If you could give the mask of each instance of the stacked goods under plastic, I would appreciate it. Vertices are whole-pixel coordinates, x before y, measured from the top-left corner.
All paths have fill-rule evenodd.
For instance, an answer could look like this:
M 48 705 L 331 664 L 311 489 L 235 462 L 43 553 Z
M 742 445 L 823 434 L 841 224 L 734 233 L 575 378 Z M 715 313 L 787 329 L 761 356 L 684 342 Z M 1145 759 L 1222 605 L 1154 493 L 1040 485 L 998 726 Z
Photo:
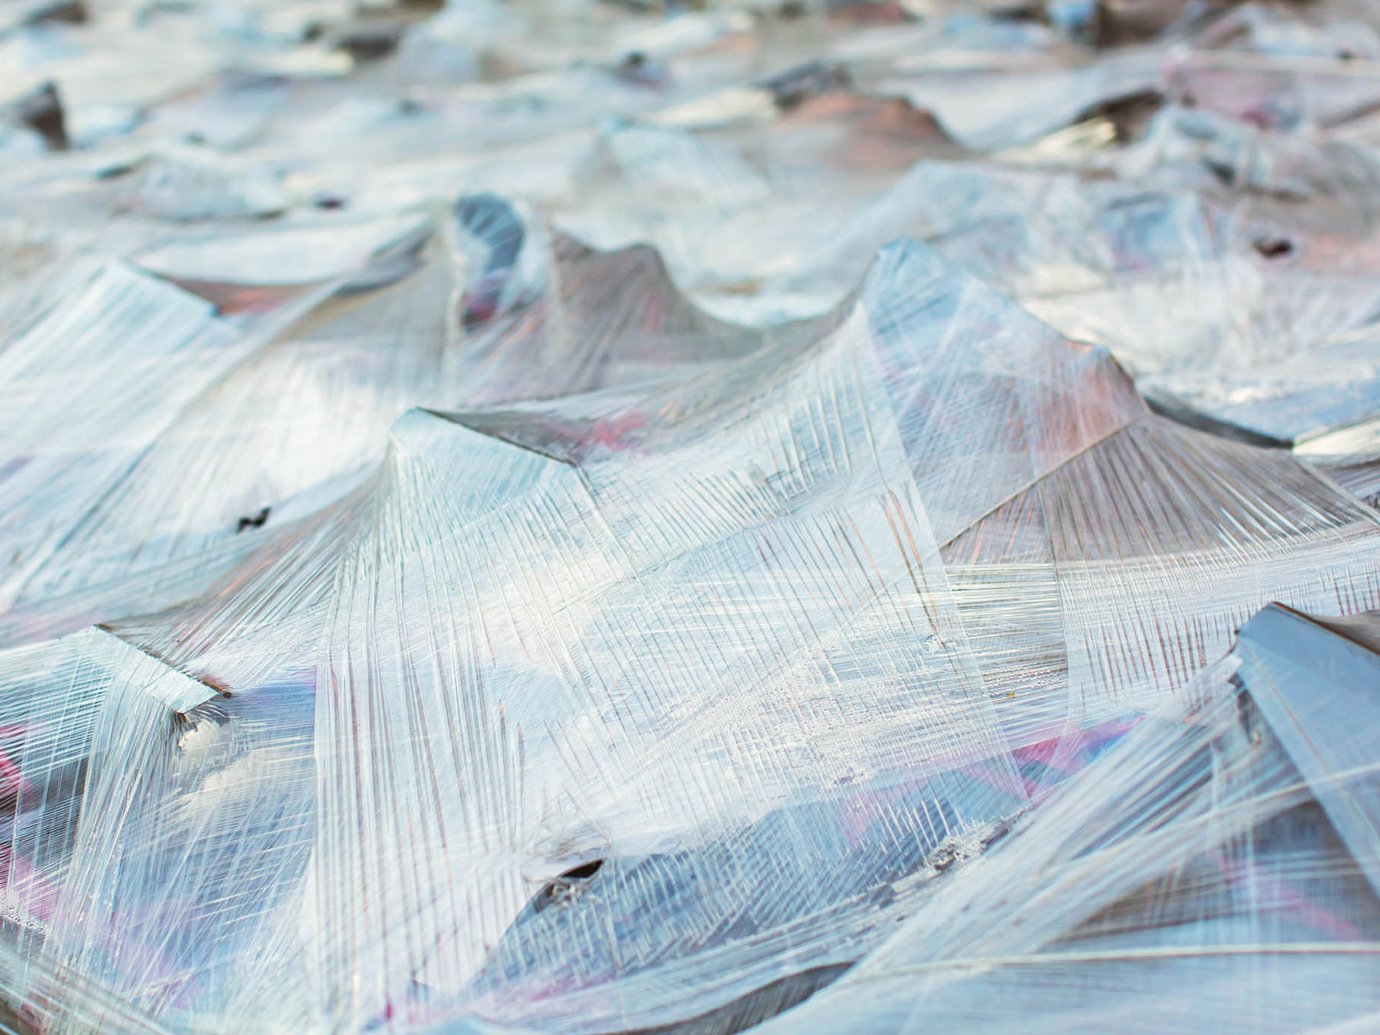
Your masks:
M 574 0 L 11 3 L 0 6 L 0 1028 L 22 1033 L 522 1033 L 1367 1031 L 1380 1026 L 1380 6 L 1349 0 L 1275 4 L 864 1 L 666 6 Z

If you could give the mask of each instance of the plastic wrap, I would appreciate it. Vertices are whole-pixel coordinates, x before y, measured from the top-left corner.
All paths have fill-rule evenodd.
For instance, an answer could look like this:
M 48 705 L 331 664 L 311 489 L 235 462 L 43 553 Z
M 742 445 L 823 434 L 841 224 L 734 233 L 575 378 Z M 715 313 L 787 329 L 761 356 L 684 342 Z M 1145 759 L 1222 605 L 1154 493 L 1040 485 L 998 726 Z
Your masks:
M 959 871 L 929 905 L 837 984 L 762 1030 L 922 1030 L 936 1024 L 973 1024 L 985 1030 L 1054 1031 L 1095 1026 L 1125 1031 L 1217 1031 L 1225 1018 L 1260 1031 L 1365 1030 L 1376 1016 L 1376 925 L 1380 918 L 1373 873 L 1379 845 L 1374 824 L 1375 762 L 1369 747 L 1352 753 L 1374 695 L 1376 615 L 1330 625 L 1273 605 L 1246 624 L 1233 654 L 1201 675 L 1173 705 L 1148 717 L 984 856 L 982 864 Z
M 87 2 L 0 13 L 0 1030 L 36 1033 L 523 1033 L 1368 1031 L 1380 1018 L 1380 713 L 1380 412 L 1374 279 L 1376 16 L 1363 5 L 1321 0 L 1305 9 L 1148 2 L 618 5 L 589 0 L 440 3 Z

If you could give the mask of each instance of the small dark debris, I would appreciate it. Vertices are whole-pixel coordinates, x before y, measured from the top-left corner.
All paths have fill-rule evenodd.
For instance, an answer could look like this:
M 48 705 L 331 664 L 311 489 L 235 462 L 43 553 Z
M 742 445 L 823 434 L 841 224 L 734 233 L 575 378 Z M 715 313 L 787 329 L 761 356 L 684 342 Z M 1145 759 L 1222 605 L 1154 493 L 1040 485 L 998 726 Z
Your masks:
M 613 74 L 625 81 L 637 84 L 652 86 L 665 82 L 669 77 L 669 71 L 664 62 L 657 60 L 640 50 L 633 50 L 623 56 L 613 69 Z
M 1292 254 L 1294 249 L 1292 242 L 1282 237 L 1262 237 L 1255 240 L 1252 245 L 1260 255 L 1268 259 L 1273 259 L 1286 257 Z
M 1237 178 L 1236 167 L 1226 162 L 1210 158 L 1205 160 L 1204 164 L 1207 169 L 1222 186 L 1231 187 L 1235 185 Z
M 50 81 L 43 84 L 28 94 L 14 102 L 10 110 L 18 121 L 39 134 L 51 150 L 65 149 L 69 143 L 66 131 L 64 110 L 56 85 Z
M 758 88 L 769 90 L 777 107 L 783 111 L 793 109 L 806 100 L 847 86 L 849 81 L 846 71 L 842 67 L 818 60 L 814 60 L 759 79 L 754 83 Z
M 241 533 L 249 529 L 260 528 L 264 526 L 271 512 L 271 507 L 267 506 L 259 511 L 256 515 L 246 517 L 242 517 L 238 519 L 237 533 Z
M 356 63 L 365 63 L 381 60 L 394 52 L 400 43 L 402 32 L 401 25 L 386 25 L 357 26 L 339 33 L 334 40 L 335 47 L 346 52 Z

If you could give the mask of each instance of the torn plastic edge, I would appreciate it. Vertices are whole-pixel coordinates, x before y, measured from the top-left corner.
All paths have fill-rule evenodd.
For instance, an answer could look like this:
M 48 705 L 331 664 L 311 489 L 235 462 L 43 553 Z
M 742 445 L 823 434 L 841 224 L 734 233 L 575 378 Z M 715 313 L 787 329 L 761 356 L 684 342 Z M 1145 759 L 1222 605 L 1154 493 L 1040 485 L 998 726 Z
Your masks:
M 1152 411 L 1177 423 L 1225 439 L 1261 448 L 1276 449 L 1289 449 L 1294 445 L 1294 441 L 1251 428 L 1245 425 L 1214 416 L 1187 403 L 1167 393 L 1151 390 L 1141 394 Z
M 1380 896 L 1380 766 L 1358 767 L 1338 743 L 1338 730 L 1354 738 L 1362 731 L 1380 728 L 1380 615 L 1373 612 L 1344 618 L 1316 617 L 1278 603 L 1271 603 L 1247 622 L 1238 633 L 1237 651 L 1247 667 L 1241 674 L 1250 695 L 1306 781 L 1373 888 Z
M 514 451 L 566 466 L 575 466 L 571 460 L 554 452 L 549 452 L 530 442 L 503 432 L 498 424 L 509 411 L 450 412 L 420 407 L 412 407 L 396 420 L 390 430 L 390 437 L 399 445 L 410 450 L 424 448 L 433 440 L 438 429 L 446 428 L 475 442 L 493 455 L 495 459 L 511 456 Z
M 111 659 L 113 668 L 120 668 L 120 661 L 127 661 L 133 664 L 146 665 L 151 662 L 157 666 L 155 677 L 141 686 L 145 693 L 168 706 L 175 715 L 184 717 L 196 708 L 220 697 L 229 697 L 231 692 L 207 679 L 198 679 L 177 669 L 155 654 L 129 643 L 104 625 L 97 625 L 78 635 L 89 639 L 99 652 Z

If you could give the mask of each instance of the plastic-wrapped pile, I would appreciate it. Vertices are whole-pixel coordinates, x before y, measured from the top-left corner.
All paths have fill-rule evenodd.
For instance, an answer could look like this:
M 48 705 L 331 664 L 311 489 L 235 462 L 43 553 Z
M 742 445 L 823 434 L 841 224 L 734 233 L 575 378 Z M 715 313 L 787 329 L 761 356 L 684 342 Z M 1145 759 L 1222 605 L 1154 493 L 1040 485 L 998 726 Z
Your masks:
M 814 0 L 677 7 L 584 1 L 5 0 L 0 13 L 0 1029 L 23 1033 L 335 1033 L 1364 1032 L 1380 1029 L 1380 71 L 1380 6 L 1366 0 L 1228 4 L 1195 0 Z

